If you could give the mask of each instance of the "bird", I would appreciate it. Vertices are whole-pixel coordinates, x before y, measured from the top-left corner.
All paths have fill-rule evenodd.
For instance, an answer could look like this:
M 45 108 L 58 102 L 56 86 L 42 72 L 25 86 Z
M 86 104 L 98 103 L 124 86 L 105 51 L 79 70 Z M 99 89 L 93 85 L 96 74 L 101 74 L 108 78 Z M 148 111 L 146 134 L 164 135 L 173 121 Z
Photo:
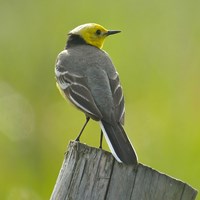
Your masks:
M 80 141 L 80 136 L 91 118 L 100 124 L 101 131 L 100 148 L 102 147 L 102 137 L 104 136 L 112 154 L 119 163 L 123 163 L 127 165 L 135 165 L 139 162 L 134 148 L 129 139 L 123 127 L 124 123 L 125 109 L 123 92 L 118 73 L 115 68 L 113 63 L 107 52 L 102 49 L 104 42 L 107 37 L 122 32 L 117 30 L 108 30 L 99 24 L 93 23 L 89 23 L 80 25 L 69 32 L 66 44 L 65 49 L 58 54 L 55 66 L 55 77 L 57 86 L 62 96 L 67 99 L 77 108 L 85 114 L 86 118 L 85 123 L 75 141 Z

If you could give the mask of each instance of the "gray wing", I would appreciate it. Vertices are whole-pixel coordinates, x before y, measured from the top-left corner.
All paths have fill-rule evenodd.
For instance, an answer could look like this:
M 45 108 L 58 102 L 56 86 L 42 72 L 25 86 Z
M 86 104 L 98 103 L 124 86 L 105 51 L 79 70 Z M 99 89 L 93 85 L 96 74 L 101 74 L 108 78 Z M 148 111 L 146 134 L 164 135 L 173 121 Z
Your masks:
M 64 93 L 67 98 L 78 108 L 81 110 L 88 116 L 95 120 L 100 120 L 102 117 L 101 113 L 97 107 L 95 103 L 92 95 L 87 85 L 87 80 L 85 77 L 74 74 L 67 71 L 62 71 L 61 73 L 57 67 L 55 70 L 56 75 L 56 79 L 59 87 Z
M 112 92 L 113 96 L 114 107 L 115 115 L 115 116 L 119 123 L 120 122 L 123 126 L 124 122 L 125 114 L 124 97 L 122 90 L 122 86 L 121 88 L 119 77 L 117 73 L 116 72 L 116 76 L 113 78 L 111 78 L 109 79 Z

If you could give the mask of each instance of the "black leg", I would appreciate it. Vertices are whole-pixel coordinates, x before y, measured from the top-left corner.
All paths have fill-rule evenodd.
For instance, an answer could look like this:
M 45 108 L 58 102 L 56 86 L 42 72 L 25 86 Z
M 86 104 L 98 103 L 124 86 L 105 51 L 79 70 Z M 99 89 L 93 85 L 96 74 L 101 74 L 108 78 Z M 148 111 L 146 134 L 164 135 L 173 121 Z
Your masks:
M 103 137 L 103 133 L 101 129 L 100 138 L 100 144 L 99 148 L 102 149 L 102 145 Z
M 90 117 L 86 117 L 86 121 L 81 130 L 78 136 L 75 140 L 76 141 L 80 141 L 80 138 L 86 126 L 90 119 Z

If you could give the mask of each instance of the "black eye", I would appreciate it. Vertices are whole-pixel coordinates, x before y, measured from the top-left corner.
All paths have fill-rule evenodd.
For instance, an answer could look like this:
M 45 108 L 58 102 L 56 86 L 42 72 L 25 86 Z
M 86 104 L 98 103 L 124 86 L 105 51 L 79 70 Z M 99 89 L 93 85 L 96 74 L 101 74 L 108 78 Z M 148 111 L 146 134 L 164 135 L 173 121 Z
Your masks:
M 101 30 L 98 29 L 96 32 L 97 35 L 100 35 L 101 34 Z

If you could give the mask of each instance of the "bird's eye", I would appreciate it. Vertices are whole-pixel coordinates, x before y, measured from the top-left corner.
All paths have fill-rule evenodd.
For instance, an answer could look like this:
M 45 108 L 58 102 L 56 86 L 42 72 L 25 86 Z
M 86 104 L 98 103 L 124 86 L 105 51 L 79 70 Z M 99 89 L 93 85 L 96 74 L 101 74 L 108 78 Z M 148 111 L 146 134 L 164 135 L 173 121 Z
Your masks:
M 101 34 L 101 30 L 98 29 L 96 32 L 97 35 L 100 35 Z

